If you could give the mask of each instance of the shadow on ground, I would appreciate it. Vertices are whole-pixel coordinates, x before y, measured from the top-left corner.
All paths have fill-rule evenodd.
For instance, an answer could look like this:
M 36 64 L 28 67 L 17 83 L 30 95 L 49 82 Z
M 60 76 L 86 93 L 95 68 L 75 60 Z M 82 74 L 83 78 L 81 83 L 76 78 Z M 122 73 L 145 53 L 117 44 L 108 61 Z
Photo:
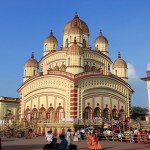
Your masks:
M 3 145 L 2 150 L 42 150 L 44 146 L 45 145 L 12 145 L 10 146 L 4 146 Z

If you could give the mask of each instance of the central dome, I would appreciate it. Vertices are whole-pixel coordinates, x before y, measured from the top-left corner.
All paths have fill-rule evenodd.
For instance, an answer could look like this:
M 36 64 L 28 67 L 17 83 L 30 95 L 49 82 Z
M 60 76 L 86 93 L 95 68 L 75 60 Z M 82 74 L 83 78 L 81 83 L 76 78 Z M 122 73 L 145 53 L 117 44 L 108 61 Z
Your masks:
M 75 26 L 75 23 L 80 29 L 81 27 L 81 29 L 85 35 L 86 34 L 89 35 L 89 29 L 87 25 L 83 20 L 79 19 L 78 14 L 76 11 L 74 18 L 65 25 L 63 32 L 63 34 L 68 34 L 69 30 L 73 27 Z
M 72 45 L 68 48 L 67 55 L 82 55 L 83 54 L 83 50 L 78 44 L 77 46 L 76 40 L 73 45 Z

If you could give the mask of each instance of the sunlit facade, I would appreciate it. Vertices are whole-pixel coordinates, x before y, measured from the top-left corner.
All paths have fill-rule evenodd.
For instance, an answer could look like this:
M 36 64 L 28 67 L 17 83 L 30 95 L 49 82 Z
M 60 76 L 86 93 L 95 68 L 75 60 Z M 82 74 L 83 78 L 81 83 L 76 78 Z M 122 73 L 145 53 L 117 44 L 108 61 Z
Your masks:
M 79 118 L 77 123 L 83 125 L 86 121 L 91 122 L 95 121 L 101 118 L 105 118 L 108 122 L 112 119 L 120 119 L 124 120 L 130 116 L 131 98 L 133 91 L 131 87 L 128 83 L 127 66 L 126 62 L 121 57 L 120 51 L 118 54 L 118 58 L 113 62 L 109 56 L 108 41 L 103 35 L 102 30 L 96 38 L 94 44 L 95 48 L 93 50 L 89 44 L 89 37 L 90 33 L 87 25 L 84 21 L 80 19 L 76 12 L 74 18 L 68 22 L 66 24 L 63 30 L 63 43 L 59 50 L 57 47 L 59 43 L 51 30 L 49 36 L 44 41 L 44 46 L 43 55 L 39 62 L 34 58 L 34 54 L 32 54 L 30 59 L 24 64 L 24 71 L 23 82 L 18 91 L 19 92 L 21 101 L 20 114 L 23 114 L 27 121 L 37 120 L 38 128 L 39 132 L 43 132 L 41 130 L 46 130 L 51 129 L 58 132 L 64 132 L 69 127 L 73 128 L 75 118 Z M 110 70 L 112 65 L 112 71 Z

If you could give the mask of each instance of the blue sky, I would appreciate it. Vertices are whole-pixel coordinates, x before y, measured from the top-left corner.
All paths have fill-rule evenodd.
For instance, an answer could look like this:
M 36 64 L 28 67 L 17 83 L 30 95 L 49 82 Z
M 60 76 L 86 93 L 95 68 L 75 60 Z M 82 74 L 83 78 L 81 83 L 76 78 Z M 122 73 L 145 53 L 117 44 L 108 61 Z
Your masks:
M 90 45 L 94 50 L 94 40 L 99 34 L 100 29 L 102 29 L 103 35 L 109 40 L 109 55 L 113 62 L 117 58 L 118 52 L 120 50 L 122 58 L 128 63 L 129 73 L 129 82 L 135 92 L 132 97 L 132 105 L 147 107 L 147 100 L 148 102 L 147 93 L 146 82 L 139 79 L 146 76 L 146 70 L 150 68 L 150 0 L 0 0 L 0 62 L 1 66 L 0 77 L 0 96 L 18 97 L 17 89 L 18 89 L 22 82 L 24 64 L 30 57 L 33 51 L 37 60 L 40 60 L 43 54 L 43 45 L 44 39 L 48 36 L 51 29 L 58 40 L 59 48 L 62 44 L 62 32 L 65 25 L 68 21 L 72 19 L 76 11 L 78 12 L 80 18 L 86 22 L 90 30 Z

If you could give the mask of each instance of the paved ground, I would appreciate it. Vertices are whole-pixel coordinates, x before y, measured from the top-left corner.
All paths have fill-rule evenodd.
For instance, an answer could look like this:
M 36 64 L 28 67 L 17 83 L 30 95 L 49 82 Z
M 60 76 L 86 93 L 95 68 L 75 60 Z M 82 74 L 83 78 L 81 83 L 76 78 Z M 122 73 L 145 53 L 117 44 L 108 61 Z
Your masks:
M 46 144 L 44 137 L 37 137 L 32 139 L 16 138 L 12 138 L 2 139 L 2 150 L 42 150 L 44 144 Z M 143 144 L 129 143 L 121 142 L 105 141 L 100 141 L 101 145 L 102 143 L 103 150 L 150 150 L 150 144 Z M 88 150 L 86 143 L 86 140 L 82 140 L 84 141 L 74 142 L 78 147 L 79 150 Z

